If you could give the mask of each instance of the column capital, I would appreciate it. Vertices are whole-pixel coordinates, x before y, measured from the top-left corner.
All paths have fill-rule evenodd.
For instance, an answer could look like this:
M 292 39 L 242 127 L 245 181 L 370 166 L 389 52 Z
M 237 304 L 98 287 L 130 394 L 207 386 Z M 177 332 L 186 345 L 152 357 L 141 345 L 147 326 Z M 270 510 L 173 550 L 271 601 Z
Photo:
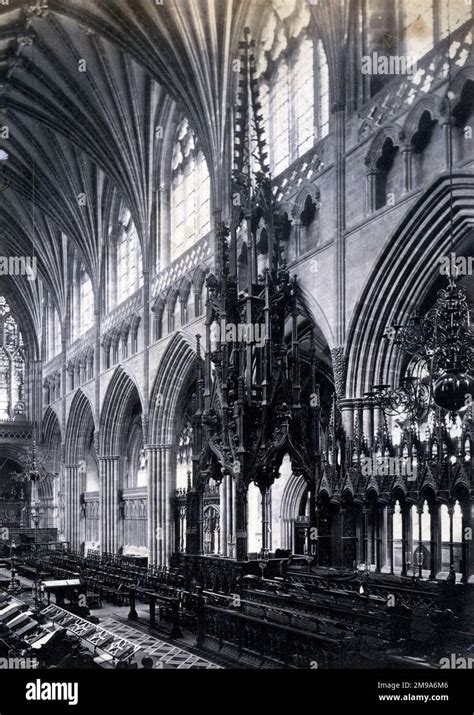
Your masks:
M 172 450 L 174 445 L 170 444 L 158 443 L 160 444 L 147 444 L 143 447 L 149 451 L 156 451 L 154 452 Z
M 350 398 L 344 397 L 339 399 L 339 407 L 341 411 L 344 410 L 354 409 L 359 406 L 360 400 L 360 398 Z

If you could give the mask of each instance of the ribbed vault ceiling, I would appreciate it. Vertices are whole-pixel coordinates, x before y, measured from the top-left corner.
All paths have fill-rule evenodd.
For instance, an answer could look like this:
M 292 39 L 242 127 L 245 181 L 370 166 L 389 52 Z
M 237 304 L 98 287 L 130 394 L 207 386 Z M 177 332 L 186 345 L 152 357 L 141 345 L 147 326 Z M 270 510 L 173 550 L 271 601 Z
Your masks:
M 9 5 L 0 6 L 0 124 L 9 128 L 9 139 L 0 143 L 9 158 L 0 164 L 0 188 L 6 178 L 10 186 L 0 193 L 0 255 L 38 255 L 40 275 L 51 292 L 61 315 L 65 315 L 69 257 L 72 244 L 78 249 L 96 285 L 100 270 L 101 248 L 119 198 L 128 205 L 139 234 L 146 264 L 147 247 L 153 228 L 153 194 L 161 175 L 161 140 L 156 137 L 156 126 L 174 127 L 180 111 L 188 115 L 206 155 L 215 187 L 221 185 L 230 106 L 234 103 L 235 75 L 231 67 L 245 26 L 250 26 L 256 35 L 272 6 L 260 0 L 163 0 L 162 6 L 150 0 L 10 0 Z M 346 20 L 342 0 L 310 6 L 328 47 L 341 48 Z M 8 280 L 10 293 L 16 285 L 38 335 L 42 299 L 38 286 L 16 277 Z M 282 18 L 289 13 L 287 4 L 280 12 Z M 87 71 L 79 71 L 84 59 Z M 284 0 L 273 0 L 276 8 Z M 329 67 L 340 66 L 336 59 Z

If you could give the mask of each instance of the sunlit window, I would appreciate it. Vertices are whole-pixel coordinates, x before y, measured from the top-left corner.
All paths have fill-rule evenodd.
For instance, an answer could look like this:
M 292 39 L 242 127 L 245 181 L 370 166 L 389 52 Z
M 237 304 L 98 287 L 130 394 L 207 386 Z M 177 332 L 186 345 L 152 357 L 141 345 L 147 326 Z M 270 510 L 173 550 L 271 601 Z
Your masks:
M 53 352 L 53 356 L 57 355 L 61 352 L 62 348 L 61 335 L 61 326 L 58 314 L 55 308 L 53 314 L 53 338 L 52 342 Z
M 173 181 L 172 200 L 172 230 L 171 245 L 173 257 L 183 252 L 185 244 L 185 205 L 184 200 L 185 180 L 184 173 L 178 173 Z
M 85 270 L 82 270 L 80 277 L 80 314 L 79 318 L 80 334 L 86 332 L 93 324 L 94 302 L 92 286 L 90 279 Z
M 141 250 L 136 230 L 134 224 L 130 221 L 128 225 L 123 227 L 120 237 L 117 249 L 117 274 L 118 302 L 120 303 L 134 293 L 143 283 Z
M 172 163 L 171 229 L 171 261 L 176 258 L 191 247 L 194 242 L 210 231 L 210 179 L 207 164 L 203 153 L 199 148 L 197 140 L 186 119 L 183 119 L 178 128 L 177 138 L 174 149 Z
M 457 28 L 472 18 L 472 4 L 463 0 L 438 0 L 440 10 L 440 33 L 441 37 L 447 36 L 449 32 L 453 32 Z
M 289 115 L 290 111 L 289 96 L 289 75 L 287 63 L 283 61 L 279 65 L 278 69 L 271 86 L 271 97 L 270 102 L 272 133 L 271 136 L 271 146 L 273 154 L 273 171 L 276 176 L 289 166 L 290 158 L 290 120 Z
M 309 149 L 314 144 L 314 57 L 313 42 L 306 37 L 300 44 L 292 70 L 293 78 L 293 100 L 295 105 L 296 141 L 296 152 L 299 157 Z
M 57 310 L 52 304 L 50 300 L 47 301 L 46 320 L 45 326 L 46 336 L 46 359 L 50 360 L 60 353 L 62 349 L 61 338 L 61 326 Z
M 462 542 L 462 511 L 459 503 L 456 499 L 454 506 L 452 519 L 453 531 L 453 542 Z M 443 542 L 450 542 L 450 520 L 448 508 L 445 504 L 442 504 L 440 509 L 441 525 L 441 537 Z
M 404 2 L 404 28 L 406 52 L 408 58 L 412 60 L 417 60 L 429 51 L 433 44 L 433 4 L 432 0 L 420 0 L 416 3 L 408 2 Z
M 316 141 L 326 136 L 329 130 L 329 80 L 327 59 L 321 40 L 314 41 L 310 36 L 303 35 L 294 50 L 282 54 L 280 58 L 265 71 L 259 82 L 259 98 L 266 132 L 269 142 L 271 170 L 274 176 L 278 175 L 313 146 Z
M 472 4 L 463 0 L 419 0 L 416 4 L 405 0 L 403 7 L 404 24 L 404 38 L 407 58 L 414 60 L 418 60 L 432 49 L 434 41 L 441 39 L 453 32 L 472 17 Z
M 202 152 L 198 152 L 196 164 L 197 180 L 197 203 L 198 221 L 197 226 L 198 232 L 198 236 L 204 236 L 210 229 L 210 179 L 205 158 Z
M 24 397 L 25 371 L 25 359 L 23 339 L 17 323 L 10 311 L 10 307 L 5 298 L 0 295 L 0 420 L 12 419 L 17 414 L 24 414 L 25 410 Z
M 329 75 L 327 59 L 322 43 L 319 39 L 317 46 L 318 86 L 319 112 L 319 132 L 321 138 L 327 135 L 329 130 Z

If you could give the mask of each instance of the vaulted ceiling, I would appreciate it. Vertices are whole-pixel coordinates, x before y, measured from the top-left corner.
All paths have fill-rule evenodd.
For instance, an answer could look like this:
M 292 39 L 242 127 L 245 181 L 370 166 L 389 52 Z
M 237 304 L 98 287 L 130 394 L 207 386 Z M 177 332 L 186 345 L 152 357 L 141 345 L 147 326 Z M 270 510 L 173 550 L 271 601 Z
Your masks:
M 129 206 L 147 259 L 147 246 L 153 231 L 154 191 L 161 178 L 162 142 L 155 127 L 175 127 L 180 111 L 185 113 L 192 123 L 208 160 L 216 203 L 226 170 L 222 157 L 228 157 L 227 137 L 236 87 L 232 64 L 245 26 L 250 26 L 255 34 L 268 13 L 276 7 L 283 17 L 294 0 L 263 0 L 161 0 L 51 0 L 11 0 L 7 6 L 0 5 L 0 127 L 8 126 L 8 139 L 0 132 L 0 147 L 9 157 L 0 163 L 0 255 L 38 255 L 40 275 L 63 316 L 65 312 L 70 245 L 76 246 L 97 288 L 102 246 L 119 197 Z M 0 277 L 0 292 L 9 292 L 29 316 L 34 333 L 39 331 L 41 314 L 41 287 L 20 277 Z M 345 0 L 310 5 L 329 48 L 341 48 L 346 25 Z M 330 59 L 330 69 L 341 64 Z M 337 77 L 332 77 L 332 87 L 337 86 Z

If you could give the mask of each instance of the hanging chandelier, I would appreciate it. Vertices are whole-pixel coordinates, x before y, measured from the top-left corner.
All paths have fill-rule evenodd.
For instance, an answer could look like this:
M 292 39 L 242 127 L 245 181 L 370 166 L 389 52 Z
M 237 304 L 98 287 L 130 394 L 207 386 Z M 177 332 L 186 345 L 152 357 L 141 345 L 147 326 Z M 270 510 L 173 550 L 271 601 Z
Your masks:
M 392 325 L 383 336 L 400 349 L 413 357 L 412 361 L 416 366 L 416 373 L 408 374 L 397 389 L 393 389 L 388 385 L 374 385 L 375 399 L 385 413 L 393 415 L 403 413 L 423 421 L 433 403 L 452 413 L 467 407 L 471 402 L 474 389 L 474 382 L 470 374 L 474 352 L 474 335 L 471 329 L 466 289 L 456 284 L 456 275 L 450 274 L 447 287 L 438 291 L 436 305 L 423 316 L 417 310 L 405 326 Z
M 51 455 L 46 454 L 38 445 L 36 434 L 36 426 L 31 444 L 26 454 L 18 459 L 22 468 L 21 472 L 12 473 L 12 477 L 23 484 L 28 483 L 31 485 L 31 503 L 32 507 L 38 507 L 39 503 L 39 494 L 38 490 L 40 485 L 57 476 L 56 473 L 51 472 L 50 467 L 53 461 Z
M 400 387 L 392 389 L 388 384 L 373 385 L 373 392 L 365 394 L 372 399 L 374 403 L 381 407 L 385 414 L 392 417 L 403 416 L 410 420 L 423 421 L 427 416 L 432 404 L 432 397 L 430 387 L 418 377 L 413 375 L 408 375 L 403 378 Z

